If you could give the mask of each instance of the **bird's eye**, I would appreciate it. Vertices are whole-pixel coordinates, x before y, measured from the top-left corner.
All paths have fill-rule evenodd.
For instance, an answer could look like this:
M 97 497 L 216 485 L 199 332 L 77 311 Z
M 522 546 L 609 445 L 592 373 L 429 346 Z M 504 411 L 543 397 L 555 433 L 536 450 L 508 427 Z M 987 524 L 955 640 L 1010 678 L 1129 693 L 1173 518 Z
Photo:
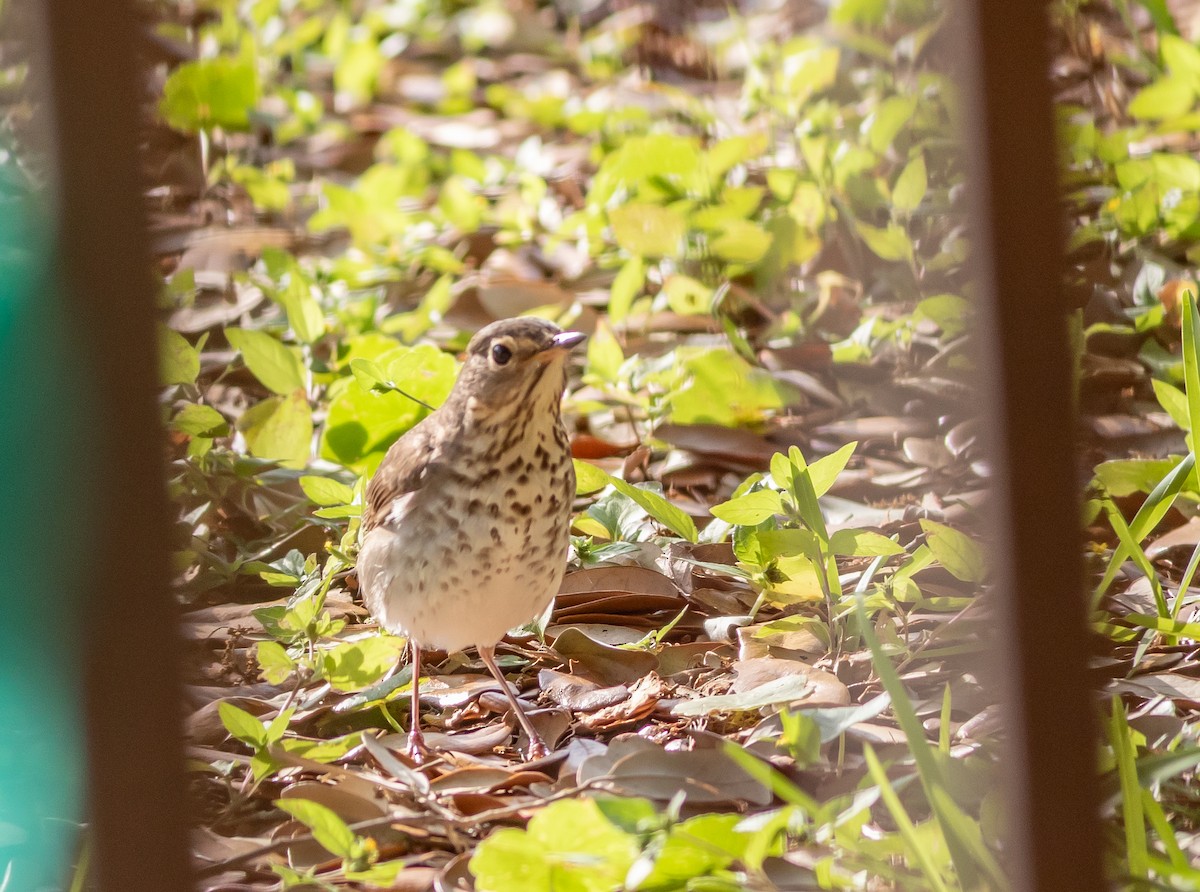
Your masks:
M 491 351 L 492 358 L 496 365 L 502 366 L 508 363 L 512 356 L 512 351 L 506 346 L 502 344 L 494 344 Z

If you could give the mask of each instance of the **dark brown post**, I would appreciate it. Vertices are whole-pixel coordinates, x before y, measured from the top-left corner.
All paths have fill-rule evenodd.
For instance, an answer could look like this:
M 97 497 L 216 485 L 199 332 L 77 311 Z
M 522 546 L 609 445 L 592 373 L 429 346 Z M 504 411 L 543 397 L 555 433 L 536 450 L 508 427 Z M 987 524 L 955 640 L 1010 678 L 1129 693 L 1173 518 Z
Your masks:
M 80 509 L 95 518 L 89 591 L 84 594 L 81 638 L 84 642 L 89 814 L 95 886 L 107 892 L 172 892 L 189 887 L 179 692 L 179 649 L 174 606 L 168 589 L 167 538 L 169 524 L 164 485 L 163 448 L 156 403 L 154 304 L 136 156 L 140 106 L 147 98 L 147 82 L 139 71 L 133 3 L 56 0 L 44 5 L 56 153 L 60 270 L 67 297 L 68 324 L 85 354 L 80 363 L 92 376 L 80 392 L 93 394 L 100 423 L 77 448 L 98 469 L 89 494 L 80 494 Z
M 1006 859 L 1016 889 L 1052 892 L 1092 892 L 1104 888 L 1096 792 L 1097 748 L 1094 700 L 1086 676 L 1086 617 L 1082 570 L 1078 480 L 1075 472 L 1072 370 L 1062 286 L 1063 215 L 1059 203 L 1050 73 L 1048 4 L 1039 0 L 979 0 L 964 5 L 959 37 L 970 129 L 966 149 L 970 153 L 977 280 L 990 301 L 981 316 L 979 337 L 991 347 L 982 372 L 995 408 L 996 516 L 1000 523 L 997 575 L 1006 603 L 997 670 L 1005 673 L 1010 695 L 1010 851 Z

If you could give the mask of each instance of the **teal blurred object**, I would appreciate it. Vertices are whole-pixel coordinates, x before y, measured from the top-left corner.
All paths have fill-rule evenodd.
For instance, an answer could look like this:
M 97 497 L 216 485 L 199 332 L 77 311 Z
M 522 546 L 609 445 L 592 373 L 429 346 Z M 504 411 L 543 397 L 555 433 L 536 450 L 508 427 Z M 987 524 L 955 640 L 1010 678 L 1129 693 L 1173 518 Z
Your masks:
M 87 591 L 92 531 L 101 520 L 87 481 L 93 476 L 89 455 L 80 453 L 86 432 L 98 423 L 86 373 L 64 307 L 62 288 L 55 275 L 54 239 L 44 204 L 49 193 L 34 194 L 18 165 L 0 162 L 0 471 L 4 495 L 0 503 L 0 555 L 4 572 L 0 593 L 0 888 L 8 892 L 64 888 L 80 851 L 85 779 L 81 607 Z

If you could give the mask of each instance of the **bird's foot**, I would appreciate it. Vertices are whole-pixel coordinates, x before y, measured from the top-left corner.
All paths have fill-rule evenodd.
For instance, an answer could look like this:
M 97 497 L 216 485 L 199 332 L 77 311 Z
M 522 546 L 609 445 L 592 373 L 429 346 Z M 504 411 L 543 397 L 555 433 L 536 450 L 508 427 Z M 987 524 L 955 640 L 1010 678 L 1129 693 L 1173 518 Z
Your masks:
M 414 727 L 409 734 L 405 752 L 409 759 L 416 764 L 420 765 L 427 761 L 431 755 L 431 751 L 427 745 L 420 730 Z
M 529 747 L 527 753 L 527 761 L 534 761 L 548 757 L 550 755 L 550 751 L 539 735 L 531 737 Z

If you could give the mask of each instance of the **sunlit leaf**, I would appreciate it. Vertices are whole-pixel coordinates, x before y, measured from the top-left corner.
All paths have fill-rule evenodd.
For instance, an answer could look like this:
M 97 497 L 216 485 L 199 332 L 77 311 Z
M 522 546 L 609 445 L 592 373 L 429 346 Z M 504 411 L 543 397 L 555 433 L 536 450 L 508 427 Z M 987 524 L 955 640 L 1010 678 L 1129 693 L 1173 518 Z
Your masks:
M 333 854 L 342 858 L 351 858 L 354 853 L 355 835 L 346 823 L 329 807 L 313 801 L 297 798 L 276 799 L 274 805 L 291 815 L 298 821 L 308 827 L 316 841 Z
M 230 344 L 241 353 L 246 366 L 271 391 L 283 395 L 305 387 L 305 371 L 300 359 L 295 353 L 269 334 L 259 330 L 235 328 L 227 328 L 224 333 Z
M 686 220 L 679 212 L 666 207 L 643 203 L 631 203 L 608 211 L 616 242 L 631 254 L 643 257 L 674 257 L 680 253 L 686 229 Z
M 982 582 L 986 575 L 986 569 L 983 552 L 979 545 L 963 533 L 950 527 L 929 520 L 923 519 L 919 522 L 926 535 L 926 543 L 939 563 L 950 573 L 958 579 L 968 582 Z

